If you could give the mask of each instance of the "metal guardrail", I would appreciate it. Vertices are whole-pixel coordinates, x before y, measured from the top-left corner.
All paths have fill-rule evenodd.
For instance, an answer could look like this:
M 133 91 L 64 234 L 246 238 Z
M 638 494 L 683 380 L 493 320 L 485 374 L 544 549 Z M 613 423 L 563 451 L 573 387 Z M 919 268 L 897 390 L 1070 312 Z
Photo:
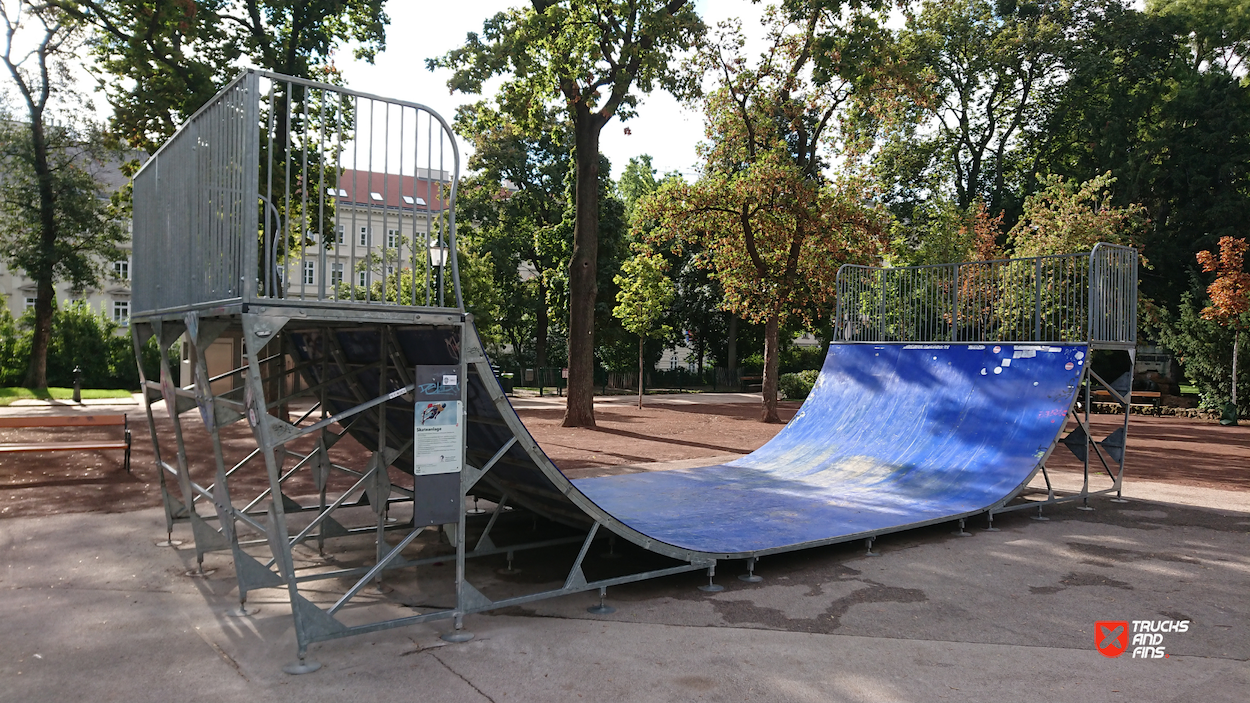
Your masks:
M 1100 243 L 1087 253 L 992 261 L 891 268 L 844 265 L 839 269 L 836 333 L 842 342 L 986 343 L 1005 342 L 1087 343 L 1105 347 L 1131 347 L 1136 345 L 1137 317 L 1137 250 L 1128 247 Z
M 458 272 L 455 207 L 461 157 L 448 122 L 424 105 L 385 98 L 325 84 L 252 69 L 240 75 L 197 112 L 136 174 L 134 182 L 134 291 L 132 315 L 138 316 L 239 303 L 334 301 L 335 306 L 390 305 L 463 309 Z

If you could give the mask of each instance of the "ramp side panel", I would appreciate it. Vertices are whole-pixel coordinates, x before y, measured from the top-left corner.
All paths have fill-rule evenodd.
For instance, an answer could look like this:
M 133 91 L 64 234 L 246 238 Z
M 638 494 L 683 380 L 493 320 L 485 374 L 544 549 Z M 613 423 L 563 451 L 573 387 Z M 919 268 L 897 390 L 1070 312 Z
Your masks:
M 979 512 L 1013 495 L 1033 474 L 1057 438 L 1079 386 L 1087 349 L 1083 346 L 968 346 L 836 345 L 831 348 L 816 387 L 794 419 L 775 438 L 751 455 L 720 466 L 575 480 L 572 484 L 603 510 L 639 532 L 676 547 L 694 551 L 731 554 L 792 549 L 816 542 L 831 542 Z

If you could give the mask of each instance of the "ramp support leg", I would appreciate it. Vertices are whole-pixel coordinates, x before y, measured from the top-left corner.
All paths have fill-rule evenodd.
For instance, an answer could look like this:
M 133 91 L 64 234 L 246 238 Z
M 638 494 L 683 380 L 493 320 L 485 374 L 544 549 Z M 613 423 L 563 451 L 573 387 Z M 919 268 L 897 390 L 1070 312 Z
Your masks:
M 870 537 L 866 539 L 866 552 L 865 556 L 872 557 L 880 556 L 879 552 L 874 552 L 872 548 L 874 542 L 874 538 Z
M 951 534 L 962 537 L 968 537 L 972 535 L 965 530 L 965 519 L 960 518 L 958 522 L 958 529 Z
M 454 617 L 454 630 L 439 636 L 442 640 L 453 643 L 462 643 L 472 640 L 474 636 L 472 633 L 468 632 L 463 629 L 463 614 L 456 614 Z
M 995 532 L 1000 531 L 999 528 L 995 528 L 993 525 L 994 514 L 992 510 L 987 512 L 987 526 L 985 531 L 990 532 Z
M 1042 514 L 1042 505 L 1038 504 L 1038 510 L 1037 515 L 1031 517 L 1032 520 L 1039 521 L 1049 521 L 1050 518 L 1046 517 Z
M 754 569 L 757 559 L 758 558 L 752 557 L 747 560 L 747 573 L 739 576 L 738 578 L 744 582 L 753 583 L 761 582 L 763 578 L 754 574 Z
M 588 613 L 599 615 L 604 615 L 614 613 L 616 609 L 605 604 L 604 600 L 606 597 L 606 587 L 599 587 L 599 604 L 595 606 L 591 606 L 586 609 Z
M 292 675 L 300 675 L 314 672 L 320 669 L 322 665 L 318 662 L 306 659 L 306 646 L 301 646 L 298 651 L 297 657 L 297 661 L 286 664 L 282 668 L 285 673 Z
M 708 584 L 697 587 L 699 590 L 710 593 L 723 591 L 724 587 L 713 582 L 713 578 L 715 573 L 715 565 L 713 562 L 713 565 L 709 566 L 707 571 L 708 577 Z

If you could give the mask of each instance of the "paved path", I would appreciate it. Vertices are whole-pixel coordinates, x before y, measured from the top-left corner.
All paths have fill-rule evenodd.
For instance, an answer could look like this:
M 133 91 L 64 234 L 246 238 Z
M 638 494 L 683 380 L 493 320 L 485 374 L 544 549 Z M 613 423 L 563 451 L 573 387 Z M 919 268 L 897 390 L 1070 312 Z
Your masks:
M 717 578 L 727 589 L 711 596 L 698 591 L 696 574 L 611 589 L 616 614 L 596 617 L 584 612 L 594 596 L 581 594 L 466 619 L 475 641 L 449 646 L 436 637 L 445 624 L 423 625 L 313 646 L 312 655 L 326 667 L 313 675 L 292 678 L 279 671 L 293 655 L 293 633 L 282 590 L 255 592 L 261 613 L 244 620 L 226 616 L 236 598 L 229 559 L 210 553 L 205 566 L 217 570 L 205 581 L 181 575 L 194 563 L 194 552 L 153 546 L 165 534 L 159 511 L 0 520 L 0 701 L 84 700 L 153 701 L 289 700 L 574 701 L 1245 701 L 1250 682 L 1250 561 L 1245 545 L 1250 513 L 1230 511 L 1226 493 L 1130 485 L 1127 505 L 1098 500 L 1089 514 L 1068 506 L 1048 510 L 1049 522 L 1036 522 L 1019 513 L 997 519 L 998 533 L 970 526 L 973 537 L 954 537 L 949 524 L 880 539 L 880 558 L 865 558 L 860 545 L 837 546 L 761 559 L 762 584 L 738 582 L 741 563 L 723 563 Z M 1093 649 L 1095 620 L 1190 619 L 1189 633 L 1166 636 L 1167 659 L 1104 658 Z M 493 575 L 498 564 L 482 564 L 476 577 L 482 588 L 536 587 L 545 566 L 521 558 L 522 581 Z M 375 596 L 369 612 L 392 616 L 410 612 L 390 596 Z M 1138 499 L 1168 492 L 1198 507 Z

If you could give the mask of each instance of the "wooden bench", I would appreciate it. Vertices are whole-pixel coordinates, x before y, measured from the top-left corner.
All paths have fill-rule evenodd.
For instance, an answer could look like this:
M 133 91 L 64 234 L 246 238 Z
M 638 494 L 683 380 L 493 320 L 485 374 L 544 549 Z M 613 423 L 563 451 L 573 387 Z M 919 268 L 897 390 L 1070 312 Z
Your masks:
M 1136 400 L 1140 399 L 1145 400 L 1150 404 L 1157 407 L 1161 400 L 1162 394 L 1158 391 L 1132 391 L 1131 399 Z M 1106 390 L 1095 390 L 1092 394 L 1092 400 L 1099 402 L 1109 402 L 1115 400 L 1110 392 Z
M 0 453 L 100 450 L 124 450 L 124 466 L 127 473 L 131 473 L 130 461 L 131 453 L 131 434 L 125 414 L 108 415 L 56 416 L 12 417 L 0 417 L 0 428 L 117 427 L 122 429 L 122 439 L 116 440 L 73 441 L 16 443 L 0 443 Z
M 740 386 L 743 392 L 749 392 L 762 391 L 762 386 L 763 376 L 742 376 L 740 379 Z

